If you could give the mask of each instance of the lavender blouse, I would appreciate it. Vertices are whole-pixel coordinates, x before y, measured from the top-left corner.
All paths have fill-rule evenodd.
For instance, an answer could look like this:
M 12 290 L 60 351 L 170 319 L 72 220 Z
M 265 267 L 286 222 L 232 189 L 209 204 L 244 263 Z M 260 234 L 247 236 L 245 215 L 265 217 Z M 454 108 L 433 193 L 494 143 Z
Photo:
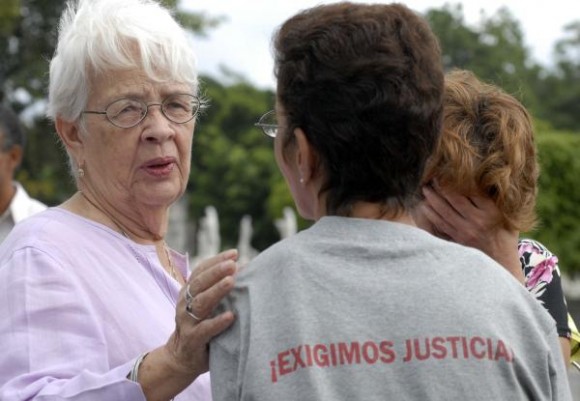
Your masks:
M 164 344 L 174 329 L 175 307 L 180 287 L 160 265 L 154 246 L 137 244 L 104 226 L 59 208 L 51 208 L 17 224 L 0 248 L 0 400 L 99 400 L 146 401 L 141 387 L 126 378 L 138 355 Z M 201 376 L 174 400 L 211 401 L 209 374 Z M 185 276 L 188 271 L 188 257 L 173 251 L 175 265 Z

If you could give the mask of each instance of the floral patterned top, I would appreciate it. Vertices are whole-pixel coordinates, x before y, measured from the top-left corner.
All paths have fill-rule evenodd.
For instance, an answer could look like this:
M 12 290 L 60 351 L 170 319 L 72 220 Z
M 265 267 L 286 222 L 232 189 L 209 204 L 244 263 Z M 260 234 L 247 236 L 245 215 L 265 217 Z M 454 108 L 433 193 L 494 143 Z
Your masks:
M 519 256 L 525 278 L 525 286 L 530 292 L 549 312 L 556 322 L 558 333 L 560 337 L 570 338 L 571 334 L 571 330 L 568 323 L 568 309 L 563 293 L 557 255 L 553 255 L 545 246 L 538 242 L 530 239 L 520 239 L 518 246 Z

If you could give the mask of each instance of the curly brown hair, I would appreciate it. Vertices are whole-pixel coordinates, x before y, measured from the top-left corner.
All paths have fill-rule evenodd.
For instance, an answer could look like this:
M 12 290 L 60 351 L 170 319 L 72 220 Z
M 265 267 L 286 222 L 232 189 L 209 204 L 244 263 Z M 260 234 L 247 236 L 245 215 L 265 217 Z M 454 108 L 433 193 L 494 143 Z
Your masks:
M 424 184 L 436 179 L 440 184 L 467 196 L 474 195 L 487 196 L 495 202 L 503 217 L 503 221 L 498 222 L 510 230 L 527 231 L 531 230 L 536 222 L 535 208 L 539 167 L 537 160 L 533 126 L 530 114 L 519 101 L 496 86 L 481 82 L 473 73 L 463 70 L 454 70 L 445 76 L 444 116 L 442 133 L 434 153 L 428 162 L 425 171 Z

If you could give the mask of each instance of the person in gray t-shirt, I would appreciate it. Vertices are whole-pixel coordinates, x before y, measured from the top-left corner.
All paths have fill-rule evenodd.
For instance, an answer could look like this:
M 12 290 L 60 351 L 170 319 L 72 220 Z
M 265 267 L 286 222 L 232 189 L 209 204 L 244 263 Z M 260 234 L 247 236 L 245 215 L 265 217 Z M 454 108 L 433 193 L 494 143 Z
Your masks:
M 315 221 L 313 226 L 268 248 L 239 273 L 234 290 L 220 307 L 233 310 L 237 318 L 231 328 L 213 339 L 210 345 L 210 368 L 214 401 L 253 400 L 572 400 L 554 322 L 545 310 L 504 268 L 479 251 L 439 239 L 416 227 L 411 213 L 416 203 L 425 164 L 438 139 L 442 113 L 443 75 L 438 44 L 426 21 L 403 5 L 337 3 L 308 9 L 287 20 L 274 36 L 275 68 L 278 83 L 276 108 L 257 123 L 274 139 L 274 154 L 302 217 Z

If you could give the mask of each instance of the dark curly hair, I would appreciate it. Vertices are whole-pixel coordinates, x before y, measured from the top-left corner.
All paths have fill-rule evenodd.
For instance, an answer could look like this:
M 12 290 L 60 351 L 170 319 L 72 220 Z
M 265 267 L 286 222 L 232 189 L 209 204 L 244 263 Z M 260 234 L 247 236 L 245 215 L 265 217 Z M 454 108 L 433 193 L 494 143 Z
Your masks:
M 293 129 L 301 128 L 318 154 L 326 179 L 321 191 L 327 194 L 327 214 L 348 216 L 354 203 L 360 201 L 382 204 L 383 213 L 398 213 L 413 206 L 421 180 L 426 159 L 431 154 L 440 130 L 442 111 L 443 77 L 440 49 L 436 38 L 425 20 L 402 4 L 358 4 L 344 2 L 314 7 L 297 14 L 282 25 L 274 37 L 275 69 L 277 80 L 277 100 L 288 124 L 283 129 L 285 148 L 294 141 Z

